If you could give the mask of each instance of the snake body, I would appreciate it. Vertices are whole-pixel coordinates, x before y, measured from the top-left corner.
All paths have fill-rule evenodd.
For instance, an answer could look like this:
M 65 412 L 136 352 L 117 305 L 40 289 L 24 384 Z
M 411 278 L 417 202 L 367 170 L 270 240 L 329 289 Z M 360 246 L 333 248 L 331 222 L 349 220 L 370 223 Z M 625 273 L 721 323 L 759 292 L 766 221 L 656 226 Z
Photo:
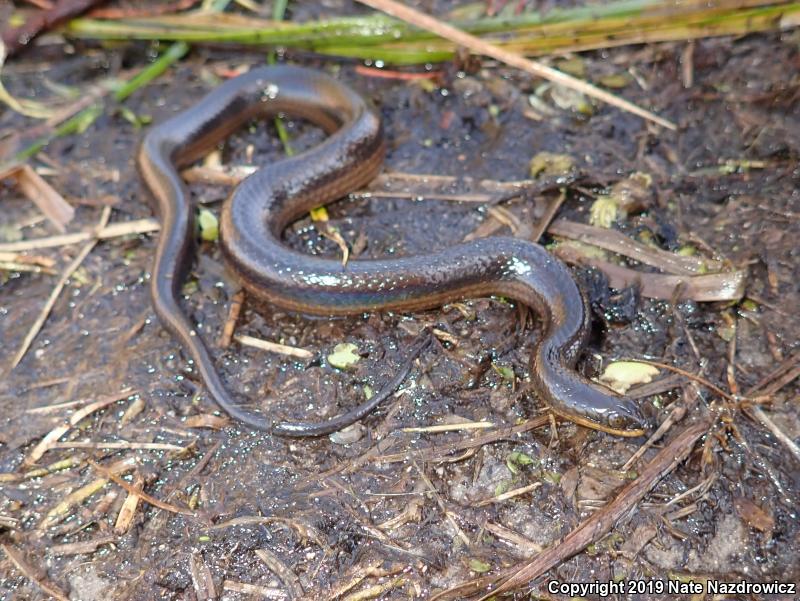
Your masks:
M 327 315 L 348 315 L 379 310 L 411 311 L 436 307 L 460 299 L 498 294 L 531 306 L 543 321 L 542 338 L 532 354 L 529 368 L 533 387 L 555 413 L 583 425 L 624 435 L 641 435 L 642 418 L 633 402 L 578 375 L 573 368 L 589 332 L 589 314 L 584 297 L 566 267 L 539 245 L 510 237 L 487 237 L 424 256 L 352 261 L 346 264 L 291 251 L 280 239 L 286 226 L 316 206 L 325 205 L 368 183 L 381 170 L 385 149 L 381 120 L 372 108 L 349 87 L 319 71 L 290 66 L 256 68 L 221 85 L 189 109 L 150 129 L 138 152 L 139 169 L 154 198 L 162 226 L 152 274 L 151 290 L 154 308 L 162 323 L 190 354 L 211 396 L 227 414 L 255 428 L 291 436 L 318 435 L 312 424 L 278 424 L 239 407 L 225 387 L 208 350 L 179 304 L 182 284 L 194 257 L 194 211 L 177 169 L 197 159 L 250 119 L 284 114 L 309 120 L 329 134 L 324 142 L 304 153 L 264 166 L 241 182 L 223 206 L 220 227 L 222 250 L 227 263 L 249 295 L 265 303 L 300 312 Z

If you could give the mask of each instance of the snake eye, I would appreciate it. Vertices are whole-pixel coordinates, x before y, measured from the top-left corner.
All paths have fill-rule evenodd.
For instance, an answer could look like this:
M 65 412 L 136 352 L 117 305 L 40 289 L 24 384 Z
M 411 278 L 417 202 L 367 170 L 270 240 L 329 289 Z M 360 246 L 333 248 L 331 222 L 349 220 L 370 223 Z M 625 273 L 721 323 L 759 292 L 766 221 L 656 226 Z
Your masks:
M 634 407 L 629 408 L 625 407 L 620 411 L 616 411 L 608 415 L 607 420 L 608 425 L 612 428 L 619 430 L 648 429 L 646 421 L 639 412 L 638 408 Z
M 611 427 L 615 429 L 622 430 L 627 429 L 631 424 L 632 419 L 619 415 L 609 416 L 608 422 Z

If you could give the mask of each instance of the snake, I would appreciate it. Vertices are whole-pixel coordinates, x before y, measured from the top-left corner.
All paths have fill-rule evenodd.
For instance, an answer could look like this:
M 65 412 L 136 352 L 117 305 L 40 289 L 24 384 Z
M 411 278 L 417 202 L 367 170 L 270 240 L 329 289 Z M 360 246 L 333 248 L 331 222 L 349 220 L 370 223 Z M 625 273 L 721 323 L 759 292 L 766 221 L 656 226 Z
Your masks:
M 457 300 L 498 295 L 529 306 L 541 320 L 541 335 L 530 355 L 529 372 L 531 387 L 555 415 L 583 426 L 623 436 L 640 436 L 648 426 L 634 401 L 580 375 L 574 367 L 590 333 L 591 315 L 586 298 L 565 265 L 537 243 L 509 236 L 488 236 L 423 255 L 341 261 L 314 256 L 291 249 L 281 238 L 287 226 L 314 208 L 331 203 L 369 183 L 381 170 L 387 150 L 381 118 L 373 106 L 352 88 L 322 71 L 284 64 L 254 68 L 221 84 L 192 106 L 152 127 L 142 140 L 136 157 L 139 171 L 151 194 L 161 227 L 151 274 L 152 305 L 163 327 L 174 336 L 193 361 L 210 396 L 225 413 L 253 428 L 287 436 L 317 436 L 332 429 L 310 422 L 278 422 L 243 408 L 225 386 L 209 350 L 181 305 L 182 288 L 196 253 L 195 211 L 180 170 L 200 158 L 250 120 L 281 116 L 303 119 L 322 129 L 327 136 L 321 143 L 301 153 L 264 165 L 240 182 L 223 204 L 219 225 L 219 241 L 224 261 L 248 296 L 260 303 L 304 314 L 336 316 L 388 310 L 409 312 L 432 309 Z M 363 406 L 332 423 L 337 428 L 364 416 Z

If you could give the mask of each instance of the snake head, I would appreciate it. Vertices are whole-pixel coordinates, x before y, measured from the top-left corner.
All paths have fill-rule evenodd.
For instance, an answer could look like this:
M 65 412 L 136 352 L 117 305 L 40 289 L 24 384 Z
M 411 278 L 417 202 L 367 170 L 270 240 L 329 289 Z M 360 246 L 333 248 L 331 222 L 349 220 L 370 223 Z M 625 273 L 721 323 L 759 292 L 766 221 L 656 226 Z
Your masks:
M 579 405 L 575 405 L 575 409 L 580 411 L 580 416 L 586 421 L 584 425 L 624 437 L 634 437 L 644 435 L 652 426 L 643 415 L 640 409 L 633 399 L 623 396 L 601 384 L 593 381 L 585 381 L 586 386 L 582 393 L 574 395 L 582 401 Z
M 638 406 L 628 397 L 614 397 L 615 402 L 612 407 L 608 409 L 605 415 L 605 422 L 609 427 L 625 436 L 640 435 L 650 429 L 651 425 L 643 416 Z

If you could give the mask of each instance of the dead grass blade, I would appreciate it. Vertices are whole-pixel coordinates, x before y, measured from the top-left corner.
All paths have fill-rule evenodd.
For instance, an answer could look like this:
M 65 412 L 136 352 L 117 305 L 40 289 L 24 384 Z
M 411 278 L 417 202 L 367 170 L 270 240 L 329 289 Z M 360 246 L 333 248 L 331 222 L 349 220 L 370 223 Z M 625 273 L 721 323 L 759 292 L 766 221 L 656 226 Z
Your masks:
M 52 555 L 61 556 L 87 554 L 93 553 L 98 548 L 104 545 L 115 542 L 117 537 L 113 534 L 102 534 L 94 538 L 86 541 L 55 545 L 49 548 Z
M 94 480 L 72 492 L 64 498 L 54 507 L 47 513 L 41 523 L 40 528 L 45 529 L 57 523 L 61 520 L 65 518 L 72 508 L 80 504 L 85 500 L 105 487 L 108 483 L 108 478 L 102 477 Z M 116 462 L 107 468 L 105 472 L 114 474 L 123 473 L 132 469 L 136 466 L 136 457 L 128 457 Z
M 74 208 L 45 180 L 33 169 L 28 164 L 14 164 L 0 171 L 0 179 L 11 178 L 23 194 L 38 207 L 59 232 L 66 232 L 66 225 L 74 218 Z
M 747 274 L 746 270 L 736 270 L 724 272 L 695 275 L 678 275 L 643 272 L 619 265 L 603 259 L 587 256 L 578 249 L 567 244 L 558 244 L 551 252 L 567 263 L 594 267 L 602 271 L 607 277 L 611 287 L 619 289 L 638 285 L 641 294 L 646 297 L 673 301 L 690 299 L 698 302 L 737 301 L 744 297 Z
M 88 231 L 72 233 L 29 240 L 0 244 L 0 252 L 18 252 L 63 246 L 91 240 L 104 240 L 127 235 L 155 232 L 160 229 L 159 223 L 154 219 L 143 219 L 132 221 L 112 224 L 99 229 L 95 229 Z
M 633 259 L 647 265 L 655 267 L 672 274 L 693 276 L 700 273 L 715 272 L 723 269 L 723 265 L 717 260 L 681 255 L 645 245 L 615 230 L 580 223 L 561 218 L 554 221 L 547 229 L 548 233 L 593 245 Z
M 678 129 L 674 123 L 617 96 L 548 66 L 508 51 L 423 13 L 393 0 L 358 0 L 363 4 L 386 13 L 422 29 L 430 31 L 461 46 L 465 47 L 476 53 L 485 55 L 535 76 L 540 77 L 577 91 L 653 122 L 672 131 Z
M 40 459 L 61 437 L 78 424 L 86 417 L 99 410 L 113 403 L 128 397 L 136 393 L 131 389 L 124 389 L 118 393 L 101 398 L 94 402 L 87 405 L 74 413 L 70 418 L 66 424 L 59 425 L 49 432 L 31 451 L 24 463 L 29 465 L 34 463 Z
M 9 371 L 14 369 L 22 359 L 35 338 L 45 323 L 62 290 L 71 276 L 78 268 L 93 249 L 99 239 L 95 238 L 84 246 L 75 258 L 67 267 L 62 274 L 47 300 L 38 317 L 27 333 L 19 349 L 12 359 L 9 367 Z M 104 228 L 107 224 L 110 217 L 111 211 L 110 206 L 103 209 L 98 229 Z
M 128 493 L 138 495 L 141 499 L 157 508 L 174 513 L 191 516 L 195 516 L 195 512 L 159 500 L 125 481 L 108 469 L 96 463 L 95 461 L 88 459 L 87 461 L 94 469 L 113 482 L 125 489 Z
M 504 579 L 501 584 L 482 597 L 481 601 L 519 588 L 540 576 L 561 562 L 577 553 L 609 532 L 616 522 L 629 512 L 663 477 L 675 469 L 691 452 L 695 444 L 708 430 L 709 422 L 704 420 L 686 428 L 677 435 L 650 461 L 637 478 L 624 487 L 617 497 L 578 526 L 557 544 L 552 545 L 533 560 L 521 567 L 515 567 L 504 571 L 501 575 Z
M 25 558 L 21 550 L 9 544 L 2 544 L 0 547 L 13 565 L 29 580 L 46 593 L 59 601 L 69 601 L 69 596 L 58 587 L 37 575 L 40 570 L 29 564 Z
M 290 346 L 277 343 L 245 335 L 236 335 L 232 338 L 244 345 L 274 353 L 290 356 L 302 359 L 308 359 L 313 358 L 314 353 L 305 349 Z

